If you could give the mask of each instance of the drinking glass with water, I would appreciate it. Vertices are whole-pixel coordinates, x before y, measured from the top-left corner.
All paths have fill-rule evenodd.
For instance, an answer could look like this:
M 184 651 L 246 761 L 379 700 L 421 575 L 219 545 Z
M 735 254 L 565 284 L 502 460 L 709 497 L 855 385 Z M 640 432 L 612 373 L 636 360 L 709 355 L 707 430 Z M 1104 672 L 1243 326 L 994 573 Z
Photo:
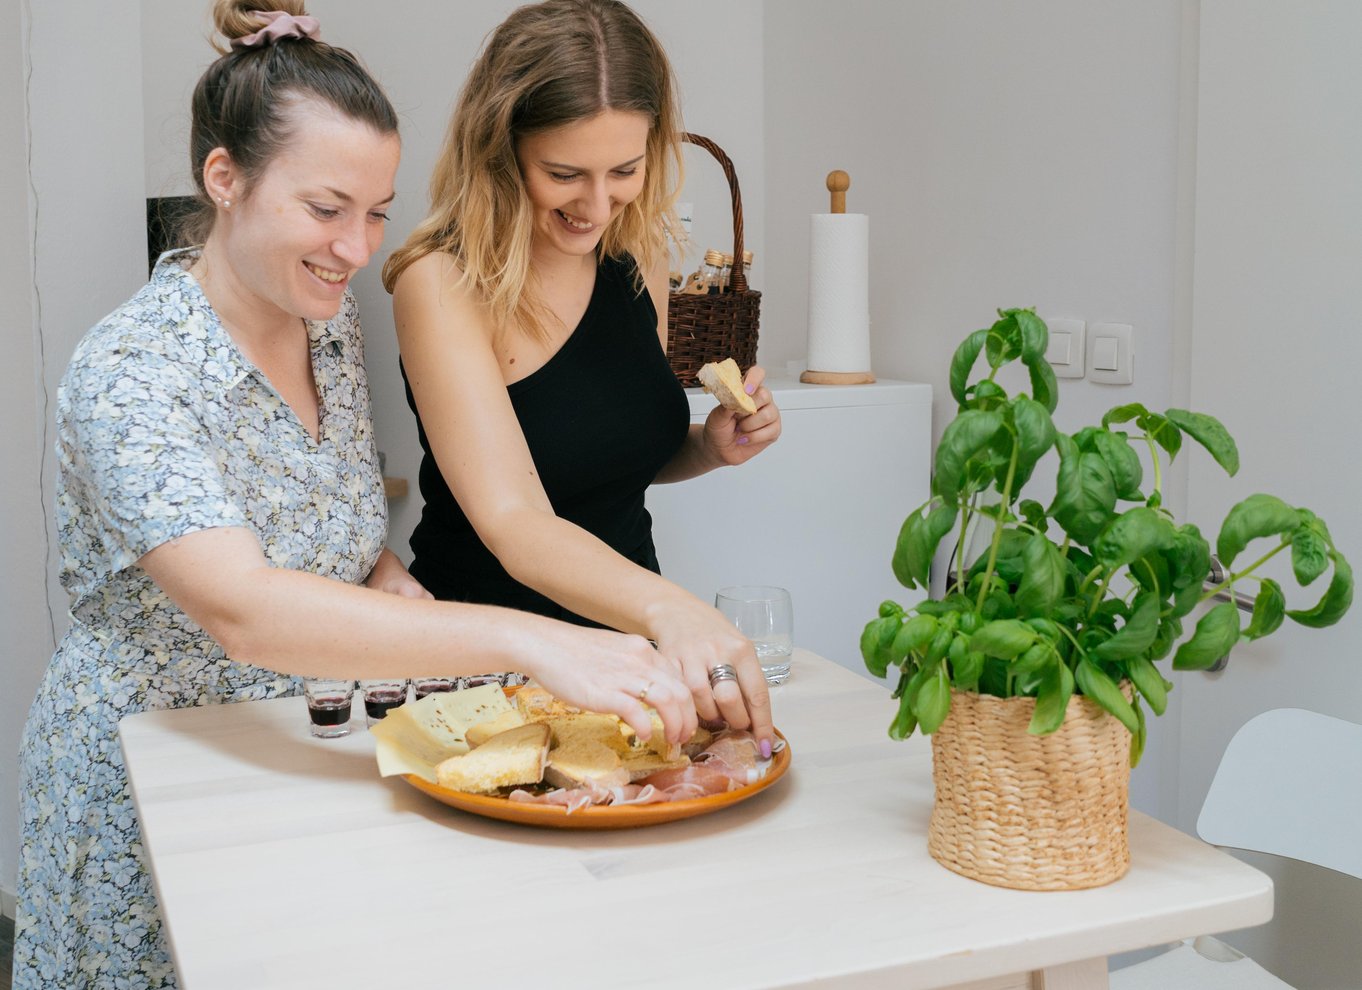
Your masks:
M 767 682 L 774 685 L 782 683 L 789 677 L 793 644 L 793 624 L 792 601 L 787 589 L 772 586 L 744 585 L 721 588 L 716 594 L 715 605 L 753 644 Z

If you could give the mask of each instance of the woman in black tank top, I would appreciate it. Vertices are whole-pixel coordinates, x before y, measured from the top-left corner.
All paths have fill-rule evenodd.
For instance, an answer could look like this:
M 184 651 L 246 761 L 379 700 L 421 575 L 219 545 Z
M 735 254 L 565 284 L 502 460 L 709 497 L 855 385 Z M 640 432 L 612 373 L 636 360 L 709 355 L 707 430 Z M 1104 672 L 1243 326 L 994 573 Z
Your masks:
M 752 729 L 765 750 L 772 740 L 768 692 L 751 644 L 713 608 L 660 576 L 644 496 L 649 483 L 681 480 L 750 459 L 779 438 L 780 417 L 758 367 L 745 378 L 758 410 L 744 418 L 718 407 L 702 426 L 690 426 L 687 401 L 665 357 L 668 253 L 663 230 L 679 230 L 674 210 L 681 124 L 667 56 L 635 13 L 616 0 L 549 0 L 518 10 L 491 35 L 462 91 L 434 178 L 431 215 L 385 265 L 383 282 L 392 293 L 405 378 L 424 453 L 419 482 L 426 506 L 412 540 L 414 575 L 439 598 L 498 604 L 644 635 L 679 666 L 700 717 Z M 649 685 L 639 684 L 636 699 L 645 703 Z

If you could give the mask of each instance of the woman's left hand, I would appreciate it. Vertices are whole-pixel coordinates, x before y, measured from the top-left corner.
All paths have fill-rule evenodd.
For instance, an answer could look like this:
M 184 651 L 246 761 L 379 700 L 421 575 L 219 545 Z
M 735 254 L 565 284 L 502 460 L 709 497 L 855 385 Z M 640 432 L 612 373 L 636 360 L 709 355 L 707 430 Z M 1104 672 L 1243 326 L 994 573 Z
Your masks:
M 385 547 L 364 583 L 367 587 L 386 593 L 417 599 L 433 599 L 434 596 L 410 575 L 395 553 Z
M 780 412 L 769 389 L 764 386 L 765 370 L 755 364 L 748 372 L 744 380 L 745 389 L 758 407 L 754 413 L 745 415 L 717 405 L 707 418 L 703 429 L 704 447 L 710 456 L 726 466 L 742 464 L 767 448 L 779 438 L 782 426 Z

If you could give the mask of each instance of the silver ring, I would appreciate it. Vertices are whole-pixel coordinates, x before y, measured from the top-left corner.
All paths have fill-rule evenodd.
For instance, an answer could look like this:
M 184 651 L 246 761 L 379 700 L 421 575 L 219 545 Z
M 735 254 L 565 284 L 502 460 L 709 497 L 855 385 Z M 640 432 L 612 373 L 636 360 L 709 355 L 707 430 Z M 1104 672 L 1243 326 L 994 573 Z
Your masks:
M 647 696 L 651 688 L 655 682 L 650 681 L 637 693 L 637 697 L 640 703 L 646 703 Z
M 721 681 L 738 681 L 736 670 L 732 665 L 726 664 L 719 664 L 709 670 L 708 679 L 712 688 L 717 686 Z

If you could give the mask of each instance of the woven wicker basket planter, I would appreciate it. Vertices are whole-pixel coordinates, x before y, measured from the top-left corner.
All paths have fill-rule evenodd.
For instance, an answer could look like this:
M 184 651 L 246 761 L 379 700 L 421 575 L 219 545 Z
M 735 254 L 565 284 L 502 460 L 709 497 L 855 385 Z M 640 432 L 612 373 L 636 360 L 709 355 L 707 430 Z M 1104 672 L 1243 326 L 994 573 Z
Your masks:
M 1033 736 L 1026 731 L 1034 710 L 1034 698 L 997 698 L 953 690 L 951 712 L 932 738 L 935 798 L 927 845 L 933 858 L 952 871 L 995 886 L 1031 890 L 1065 890 L 1101 886 L 1120 878 L 1129 869 L 1128 802 L 1130 734 L 1124 726 L 1083 696 L 1072 697 L 1063 726 L 1051 735 Z

